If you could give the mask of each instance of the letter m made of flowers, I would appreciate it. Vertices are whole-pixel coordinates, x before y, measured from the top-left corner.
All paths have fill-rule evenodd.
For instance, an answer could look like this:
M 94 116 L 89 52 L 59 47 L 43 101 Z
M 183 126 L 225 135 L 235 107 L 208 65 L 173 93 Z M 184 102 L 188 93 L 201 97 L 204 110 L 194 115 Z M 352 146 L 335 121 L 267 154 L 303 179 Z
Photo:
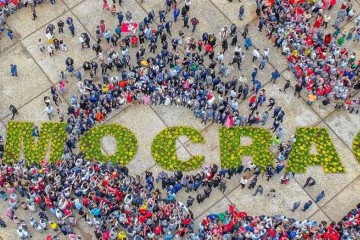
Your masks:
M 238 127 L 228 128 L 220 127 L 220 146 L 221 162 L 222 168 L 236 168 L 242 164 L 242 158 L 245 156 L 250 156 L 253 158 L 253 162 L 262 169 L 265 169 L 269 165 L 273 165 L 273 161 L 274 157 L 269 148 L 271 144 L 271 135 L 268 130 L 260 128 L 250 127 Z M 249 145 L 241 145 L 241 141 L 240 141 L 242 137 L 248 137 L 252 139 L 252 143 Z
M 39 162 L 47 157 L 48 153 L 50 153 L 50 158 L 49 160 L 53 162 L 61 159 L 64 150 L 64 146 L 66 138 L 66 130 L 65 132 L 66 123 L 42 123 L 39 128 L 40 132 L 40 137 L 36 140 L 32 133 L 34 126 L 34 122 L 22 122 L 10 121 L 7 126 L 7 133 L 4 160 L 6 162 L 17 162 L 20 158 L 22 151 L 26 164 L 28 165 L 32 163 Z

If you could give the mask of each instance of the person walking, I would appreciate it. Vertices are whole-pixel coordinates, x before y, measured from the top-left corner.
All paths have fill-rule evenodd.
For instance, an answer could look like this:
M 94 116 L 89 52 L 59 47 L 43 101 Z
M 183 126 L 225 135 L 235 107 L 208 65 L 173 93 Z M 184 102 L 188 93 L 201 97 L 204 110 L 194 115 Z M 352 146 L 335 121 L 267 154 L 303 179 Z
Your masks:
M 195 199 L 191 196 L 188 196 L 186 203 L 187 203 L 186 207 L 188 207 L 192 206 Z
M 17 66 L 15 64 L 11 64 L 10 66 L 10 70 L 11 76 L 17 77 L 18 75 L 17 70 Z
M 49 120 L 51 120 L 52 115 L 53 117 L 54 108 L 50 105 L 49 105 L 45 107 L 44 112 L 45 113 L 48 115 Z
M 287 80 L 283 88 L 284 89 L 279 89 L 280 92 L 282 92 L 286 93 L 286 88 L 287 90 L 290 86 L 290 80 Z
M 325 196 L 325 194 L 324 190 L 320 192 L 316 198 L 315 203 L 317 203 L 322 200 Z
M 63 31 L 64 27 L 64 22 L 61 20 L 59 20 L 57 24 L 58 28 L 59 34 L 64 33 L 64 29 Z
M 310 199 L 308 202 L 306 202 L 302 210 L 304 212 L 308 209 L 310 208 L 313 203 Z
M 9 108 L 10 112 L 11 110 L 12 116 L 11 120 L 13 120 L 16 114 L 17 116 L 19 114 L 17 109 L 14 105 L 10 105 Z
M 195 17 L 194 16 L 191 20 L 191 22 L 193 29 L 192 27 L 192 32 L 195 32 L 196 28 L 199 23 L 199 20 Z
M 189 16 L 187 15 L 188 14 L 184 15 L 183 19 L 183 23 L 184 23 L 183 27 L 187 27 L 189 29 L 190 26 L 188 24 L 189 20 Z
M 220 180 L 218 187 L 219 185 L 219 190 L 224 193 L 227 187 L 226 185 L 226 181 L 223 177 L 221 180 L 221 182 Z
M 35 20 L 37 17 L 36 10 L 35 6 L 32 6 L 31 8 L 32 16 L 33 16 L 32 20 Z
M 310 188 L 310 186 L 314 186 L 316 183 L 316 182 L 312 177 L 308 177 L 304 186 L 302 187 L 305 188 L 309 186 Z
M 258 194 L 256 193 L 260 193 L 260 195 L 262 195 L 264 190 L 262 186 L 263 185 L 258 185 L 258 186 L 254 194 L 252 195 L 255 196 Z
M 241 5 L 239 9 L 238 17 L 241 22 L 243 20 L 244 10 L 244 5 Z
M 271 74 L 271 79 L 269 80 L 273 82 L 271 83 L 275 83 L 278 78 L 280 77 L 280 74 L 276 68 Z
M 299 208 L 301 204 L 301 201 L 298 201 L 294 203 L 292 208 L 291 211 L 293 212 Z

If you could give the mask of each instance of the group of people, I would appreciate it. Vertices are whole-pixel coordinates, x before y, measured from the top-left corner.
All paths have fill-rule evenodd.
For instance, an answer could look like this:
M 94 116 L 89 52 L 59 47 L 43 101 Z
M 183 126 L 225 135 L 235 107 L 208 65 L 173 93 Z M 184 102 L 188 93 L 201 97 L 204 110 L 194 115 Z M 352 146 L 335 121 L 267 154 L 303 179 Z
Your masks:
M 345 41 L 353 41 L 357 44 L 360 40 L 360 17 L 353 19 L 355 15 L 355 11 L 351 0 L 342 0 L 334 25 L 330 26 L 331 17 L 329 11 L 337 2 L 337 0 L 322 0 L 310 2 L 308 1 L 289 1 L 257 0 L 257 12 L 260 16 L 259 25 L 259 31 L 265 26 L 267 30 L 267 36 L 274 42 L 274 46 L 281 49 L 282 54 L 287 58 L 288 64 L 288 69 L 293 72 L 297 80 L 294 95 L 300 95 L 301 89 L 306 89 L 308 96 L 308 104 L 311 105 L 317 101 L 320 106 L 326 106 L 333 102 L 336 110 L 345 109 L 352 113 L 359 113 L 360 98 L 352 96 L 353 90 L 360 90 L 360 61 L 353 50 L 346 48 Z M 347 32 L 340 29 L 340 23 L 354 20 L 356 25 Z
M 233 64 L 237 63 L 239 69 L 252 43 L 248 35 L 248 24 L 242 33 L 245 51 L 237 42 L 237 28 L 235 24 L 221 29 L 218 35 L 203 33 L 201 39 L 187 38 L 181 30 L 178 37 L 171 37 L 172 22 L 166 20 L 166 15 L 173 8 L 174 25 L 181 13 L 184 28 L 188 28 L 191 0 L 186 0 L 180 11 L 175 1 L 166 1 L 165 10 L 159 11 L 160 23 L 155 24 L 155 14 L 151 11 L 139 25 L 139 33 L 126 36 L 121 31 L 121 23 L 132 20 L 131 12 L 123 14 L 103 0 L 103 7 L 116 17 L 119 24 L 112 35 L 104 20 L 100 21 L 96 29 L 97 42 L 91 46 L 98 59 L 84 62 L 82 69 L 74 69 L 74 59 L 68 57 L 65 62 L 66 70 L 61 72 L 58 87 L 51 87 L 51 96 L 44 97 L 45 111 L 51 121 L 55 111 L 53 104 L 58 105 L 60 95 L 66 91 L 67 82 L 76 79 L 79 94 L 71 96 L 67 119 L 60 108 L 56 109 L 60 120 L 67 122 L 66 131 L 68 135 L 65 143 L 63 159 L 55 163 L 49 163 L 45 160 L 39 165 L 26 166 L 23 162 L 1 165 L 0 186 L 5 188 L 0 195 L 9 205 L 5 215 L 19 226 L 17 232 L 20 239 L 30 239 L 31 235 L 27 225 L 41 232 L 48 229 L 59 230 L 70 239 L 82 239 L 73 231 L 79 216 L 90 226 L 94 226 L 94 234 L 99 239 L 150 239 L 162 236 L 166 239 L 241 239 L 245 238 L 258 239 L 265 237 L 284 239 L 289 238 L 297 239 L 326 236 L 332 239 L 350 239 L 359 233 L 360 210 L 359 206 L 340 222 L 331 224 L 306 220 L 302 222 L 283 216 L 249 216 L 231 206 L 227 212 L 208 215 L 199 225 L 199 232 L 194 227 L 194 218 L 190 208 L 195 200 L 200 204 L 210 197 L 213 187 L 225 192 L 227 186 L 225 181 L 238 173 L 241 188 L 255 189 L 254 196 L 264 193 L 263 185 L 257 184 L 258 177 L 262 172 L 268 181 L 276 174 L 281 174 L 296 137 L 292 136 L 288 142 L 283 142 L 285 112 L 272 97 L 268 99 L 258 74 L 264 68 L 269 56 L 269 49 L 253 49 L 252 62 L 259 60 L 259 66 L 253 69 L 248 83 L 245 76 L 230 78 Z M 269 166 L 263 171 L 252 162 L 234 169 L 218 169 L 217 165 L 207 166 L 196 175 L 185 175 L 177 170 L 172 176 L 162 171 L 156 179 L 148 170 L 144 176 L 130 176 L 126 167 L 89 161 L 81 154 L 72 153 L 82 134 L 97 124 L 103 123 L 108 115 L 128 104 L 187 106 L 202 123 L 216 122 L 227 127 L 260 124 L 265 125 L 273 117 L 272 129 L 274 133 L 273 145 L 280 147 L 276 166 Z M 318 55 L 306 55 L 309 49 L 302 49 L 301 38 L 295 38 L 290 23 L 297 23 L 300 32 L 303 26 L 309 34 L 308 25 L 300 15 L 293 14 L 294 6 L 286 1 L 257 1 L 261 21 L 268 29 L 270 38 L 276 35 L 275 42 L 288 57 L 290 69 L 303 71 L 298 85 L 302 87 L 312 81 L 310 89 L 319 98 L 319 89 L 331 87 L 329 94 L 324 94 L 324 98 L 334 96 L 330 93 L 345 93 L 349 87 L 356 87 L 359 67 L 354 67 L 354 60 L 350 62 L 339 55 L 322 62 Z M 68 51 L 61 37 L 56 37 L 56 26 L 49 24 L 46 29 L 48 54 L 53 57 L 56 50 Z M 57 23 L 59 35 L 64 33 L 64 25 L 67 24 L 71 35 L 75 36 L 74 19 L 70 18 Z M 25 220 L 15 214 L 18 207 L 38 213 L 39 217 Z M 176 195 L 182 189 L 188 192 L 197 191 L 196 197 L 189 196 L 185 203 L 177 202 Z M 230 34 L 233 48 L 232 63 L 225 64 L 223 58 L 229 47 L 227 38 Z M 83 32 L 80 36 L 82 49 L 90 48 L 90 38 Z M 239 109 L 239 100 L 246 99 L 249 94 L 248 112 Z M 287 184 L 295 173 L 283 173 L 280 184 Z M 329 72 L 332 66 L 340 70 L 343 59 L 347 64 L 341 73 L 333 74 Z M 111 46 L 107 56 L 100 44 L 104 40 Z M 274 83 L 281 74 L 276 70 L 270 74 Z M 194 32 L 200 20 L 192 18 L 191 22 Z M 45 45 L 40 38 L 38 45 L 41 52 L 45 51 Z M 266 196 L 276 197 L 276 190 L 271 188 Z M 11 65 L 11 75 L 17 76 L 16 65 Z M 305 211 L 313 204 L 309 200 L 301 209 Z M 19 111 L 12 105 L 10 109 L 14 117 Z M 136 51 L 136 58 L 131 62 L 130 51 Z M 325 194 L 322 190 L 316 200 L 321 201 Z M 42 131 L 36 128 L 34 136 L 39 137 Z M 215 54 L 216 43 L 223 49 Z M 166 192 L 156 189 L 157 181 Z M 56 234 L 51 233 L 47 239 L 56 239 Z M 0 227 L 6 226 L 5 221 L 0 218 Z M 299 7 L 306 8 L 311 6 L 303 2 Z M 292 210 L 299 208 L 300 204 L 295 202 Z M 316 28 L 310 38 L 319 34 Z M 305 187 L 315 182 L 310 178 Z M 325 52 L 312 45 L 317 52 Z M 83 77 L 89 72 L 90 78 Z

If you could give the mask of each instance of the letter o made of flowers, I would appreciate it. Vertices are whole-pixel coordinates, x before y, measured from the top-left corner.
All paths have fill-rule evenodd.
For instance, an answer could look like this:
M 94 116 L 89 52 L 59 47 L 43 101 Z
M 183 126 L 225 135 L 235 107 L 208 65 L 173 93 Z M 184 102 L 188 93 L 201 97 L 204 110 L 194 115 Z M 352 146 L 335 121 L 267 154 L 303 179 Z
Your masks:
M 360 162 L 360 131 L 355 137 L 354 141 L 353 142 L 353 148 L 355 156 L 358 162 Z
M 151 151 L 152 151 L 152 155 L 156 162 L 163 168 L 167 170 L 173 170 L 188 171 L 200 168 L 203 163 L 206 157 L 202 155 L 191 156 L 189 160 L 185 161 L 180 160 L 177 156 L 176 147 L 176 140 L 181 136 L 187 136 L 192 143 L 205 143 L 204 139 L 200 132 L 193 128 L 185 126 L 180 126 L 178 127 L 170 127 L 165 129 L 158 134 L 153 141 Z
M 80 144 L 80 148 L 87 158 L 87 159 L 92 160 L 104 162 L 111 162 L 119 164 L 123 166 L 130 162 L 133 158 L 137 152 L 138 146 L 138 142 L 136 136 L 127 128 L 123 126 L 116 124 L 104 124 L 96 127 L 87 132 L 84 137 L 82 137 Z M 117 149 L 115 154 L 108 156 L 103 154 L 101 150 L 101 141 L 104 136 L 113 136 L 116 140 L 116 145 Z

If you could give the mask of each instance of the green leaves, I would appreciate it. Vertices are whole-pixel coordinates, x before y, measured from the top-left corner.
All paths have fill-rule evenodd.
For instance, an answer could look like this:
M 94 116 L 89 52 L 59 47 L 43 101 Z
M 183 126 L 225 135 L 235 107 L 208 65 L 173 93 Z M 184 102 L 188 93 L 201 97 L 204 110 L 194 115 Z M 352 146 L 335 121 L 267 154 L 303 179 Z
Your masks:
M 359 161 L 360 163 L 360 131 L 355 137 L 353 143 L 353 148 L 355 156 L 358 162 Z
M 106 125 L 100 125 L 86 132 L 82 138 L 80 144 L 80 148 L 81 150 L 89 160 L 92 160 L 104 162 L 111 162 L 119 164 L 123 166 L 130 162 L 133 158 L 137 152 L 138 148 L 138 143 L 135 135 L 127 128 L 117 124 L 108 124 Z M 101 151 L 101 141 L 103 137 L 108 135 L 112 136 L 116 139 L 116 143 L 117 149 L 116 153 L 110 156 L 105 156 Z
M 332 142 L 327 129 L 323 128 L 297 128 L 296 133 L 296 141 L 293 146 L 293 148 L 289 157 L 288 166 L 287 170 L 302 173 L 306 172 L 307 166 L 312 165 L 321 165 L 325 173 L 335 173 L 344 172 L 345 170 L 342 164 L 335 148 Z M 310 150 L 313 143 L 314 144 L 319 154 L 310 154 Z
M 5 151 L 4 158 L 5 162 L 17 161 L 20 157 L 20 152 L 22 148 L 27 165 L 28 164 L 38 162 L 44 159 L 46 155 L 48 148 L 49 142 L 50 140 L 50 161 L 56 161 L 60 159 L 62 155 L 64 150 L 64 146 L 66 138 L 66 133 L 65 131 L 66 123 L 56 123 L 50 122 L 46 123 L 42 123 L 39 129 L 40 131 L 40 136 L 36 142 L 35 139 L 32 135 L 32 130 L 34 127 L 34 123 L 30 122 L 22 122 L 10 121 L 7 126 L 7 134 Z
M 253 156 L 253 162 L 262 169 L 264 169 L 269 165 L 273 165 L 273 160 L 274 156 L 269 150 L 271 143 L 271 135 L 266 129 L 251 127 L 238 127 L 228 128 L 220 127 L 220 144 L 221 164 L 222 168 L 236 168 L 242 164 L 242 156 Z M 251 145 L 245 146 L 241 146 L 240 141 L 241 137 L 250 137 L 253 141 Z
M 186 136 L 190 139 L 191 143 L 206 143 L 203 137 L 199 131 L 193 128 L 185 126 L 180 126 L 178 127 L 170 127 L 165 129 L 158 134 L 155 138 L 153 142 L 151 147 L 152 155 L 157 163 L 165 169 L 168 170 L 176 170 L 187 171 L 195 169 L 201 167 L 205 159 L 205 156 L 201 155 L 192 156 L 188 161 L 182 161 L 177 157 L 176 148 L 176 141 L 178 137 L 182 136 Z

